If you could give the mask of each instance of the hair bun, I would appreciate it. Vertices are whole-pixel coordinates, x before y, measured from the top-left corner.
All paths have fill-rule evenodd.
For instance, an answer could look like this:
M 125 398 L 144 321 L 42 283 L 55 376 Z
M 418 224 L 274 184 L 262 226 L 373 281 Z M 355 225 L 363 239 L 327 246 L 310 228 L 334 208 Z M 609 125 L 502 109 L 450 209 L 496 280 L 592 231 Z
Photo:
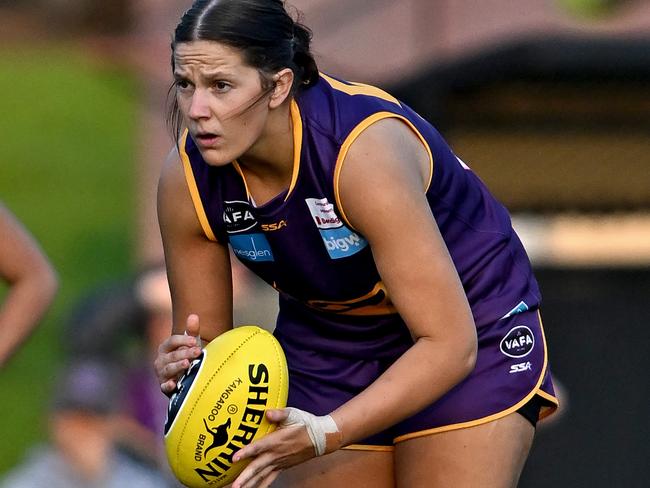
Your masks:
M 294 35 L 291 41 L 293 50 L 293 61 L 299 69 L 300 84 L 306 87 L 311 86 L 317 82 L 319 75 L 317 65 L 310 51 L 310 46 L 312 38 L 312 31 L 299 22 L 295 22 L 293 30 Z

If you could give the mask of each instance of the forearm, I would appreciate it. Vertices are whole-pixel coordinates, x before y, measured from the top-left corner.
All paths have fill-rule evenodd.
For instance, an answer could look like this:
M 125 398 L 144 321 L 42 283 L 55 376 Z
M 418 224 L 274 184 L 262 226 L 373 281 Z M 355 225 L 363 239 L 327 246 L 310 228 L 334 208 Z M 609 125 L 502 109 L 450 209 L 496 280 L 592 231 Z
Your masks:
M 334 411 L 332 415 L 340 431 L 340 439 L 328 439 L 328 451 L 332 447 L 339 447 L 357 442 L 390 426 L 416 413 L 442 396 L 471 372 L 474 366 L 476 354 L 474 344 L 469 342 L 463 347 L 453 344 L 426 339 L 420 339 L 392 365 L 392 366 L 364 391 Z M 331 446 L 330 442 L 336 442 L 340 441 L 340 446 Z
M 24 278 L 12 285 L 0 309 L 0 368 L 6 363 L 17 348 L 29 335 L 44 315 L 54 298 L 58 287 L 58 283 L 54 271 L 48 268 L 37 274 Z

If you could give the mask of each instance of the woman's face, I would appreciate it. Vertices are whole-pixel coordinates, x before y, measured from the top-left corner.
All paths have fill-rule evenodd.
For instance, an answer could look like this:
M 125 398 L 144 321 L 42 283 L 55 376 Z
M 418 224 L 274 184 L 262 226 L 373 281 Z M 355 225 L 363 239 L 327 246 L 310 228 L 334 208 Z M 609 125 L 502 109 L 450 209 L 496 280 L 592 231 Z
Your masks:
M 204 160 L 210 165 L 217 166 L 228 164 L 248 151 L 259 139 L 265 127 L 269 108 L 265 100 L 259 100 L 263 90 L 261 78 L 257 69 L 244 64 L 239 50 L 214 41 L 194 41 L 176 45 L 174 54 L 175 64 L 176 96 L 184 121 Z

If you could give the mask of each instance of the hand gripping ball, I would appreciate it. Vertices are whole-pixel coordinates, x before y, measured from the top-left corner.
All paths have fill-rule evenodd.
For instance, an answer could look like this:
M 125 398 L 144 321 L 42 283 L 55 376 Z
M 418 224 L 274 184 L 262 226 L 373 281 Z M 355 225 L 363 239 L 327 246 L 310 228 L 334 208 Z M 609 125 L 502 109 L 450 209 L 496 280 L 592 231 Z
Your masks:
M 241 326 L 222 334 L 209 343 L 178 383 L 177 388 L 170 400 L 165 428 L 165 446 L 170 467 L 179 481 L 191 488 L 209 487 L 221 487 L 233 482 L 249 460 L 233 463 L 232 458 L 236 451 L 273 431 L 276 427 L 265 418 L 265 410 L 272 408 L 285 408 L 288 391 L 288 374 L 285 356 L 280 345 L 272 334 L 256 326 Z

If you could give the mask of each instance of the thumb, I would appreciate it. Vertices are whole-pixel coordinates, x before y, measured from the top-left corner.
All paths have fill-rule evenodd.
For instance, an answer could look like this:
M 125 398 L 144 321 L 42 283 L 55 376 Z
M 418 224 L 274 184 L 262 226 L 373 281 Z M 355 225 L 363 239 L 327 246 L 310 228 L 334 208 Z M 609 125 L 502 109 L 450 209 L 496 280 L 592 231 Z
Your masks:
M 200 334 L 200 330 L 199 319 L 198 315 L 194 314 L 190 314 L 187 319 L 186 324 L 186 331 L 185 329 L 186 334 L 191 336 L 198 337 Z
M 280 423 L 284 421 L 288 418 L 289 414 L 289 409 L 268 409 L 266 412 L 266 416 L 269 421 L 273 423 Z

